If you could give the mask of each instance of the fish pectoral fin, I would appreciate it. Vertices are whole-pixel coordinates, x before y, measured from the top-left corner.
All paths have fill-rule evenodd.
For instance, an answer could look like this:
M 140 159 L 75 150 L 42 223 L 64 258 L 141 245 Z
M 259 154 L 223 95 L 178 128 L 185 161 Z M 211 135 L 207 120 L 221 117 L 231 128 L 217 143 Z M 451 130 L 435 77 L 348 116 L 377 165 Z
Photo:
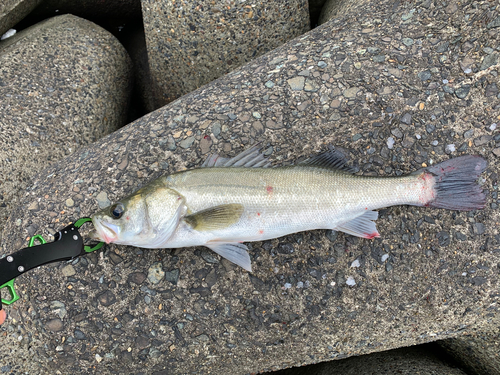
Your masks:
M 341 231 L 354 236 L 371 239 L 375 237 L 381 237 L 377 230 L 376 225 L 374 221 L 378 218 L 378 211 L 366 211 L 361 215 L 350 221 L 334 228 L 334 230 Z
M 244 210 L 243 204 L 226 204 L 209 208 L 184 217 L 184 221 L 195 230 L 200 231 L 207 231 L 224 229 L 237 222 L 240 218 Z
M 205 246 L 209 248 L 224 258 L 230 261 L 243 268 L 249 272 L 252 272 L 251 261 L 248 253 L 248 249 L 246 245 L 239 243 L 227 243 L 215 241 L 209 241 Z

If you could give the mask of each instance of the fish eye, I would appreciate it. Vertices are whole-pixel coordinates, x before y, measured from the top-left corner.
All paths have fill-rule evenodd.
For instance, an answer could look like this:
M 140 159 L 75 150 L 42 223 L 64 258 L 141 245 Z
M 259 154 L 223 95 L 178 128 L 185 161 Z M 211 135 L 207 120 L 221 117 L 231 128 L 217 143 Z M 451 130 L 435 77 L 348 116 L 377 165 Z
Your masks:
M 114 219 L 118 219 L 121 218 L 125 210 L 124 206 L 122 203 L 118 203 L 112 206 L 111 206 L 110 210 L 111 214 Z

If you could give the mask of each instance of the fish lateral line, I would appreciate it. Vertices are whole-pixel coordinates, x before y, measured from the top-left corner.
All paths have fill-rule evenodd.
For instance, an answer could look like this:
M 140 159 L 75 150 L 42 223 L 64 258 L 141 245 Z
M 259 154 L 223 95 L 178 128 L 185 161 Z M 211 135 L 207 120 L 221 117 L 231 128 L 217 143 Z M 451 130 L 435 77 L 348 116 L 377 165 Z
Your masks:
M 378 218 L 377 209 L 398 205 L 409 205 L 469 211 L 485 208 L 486 196 L 477 180 L 487 167 L 487 161 L 480 156 L 468 155 L 450 159 L 404 176 L 372 177 L 353 174 L 354 170 L 347 165 L 347 160 L 339 150 L 329 151 L 292 166 L 269 168 L 270 164 L 260 151 L 260 146 L 254 146 L 231 158 L 223 158 L 216 154 L 208 157 L 200 168 L 184 171 L 161 177 L 161 184 L 156 180 L 120 202 L 125 209 L 122 218 L 112 218 L 109 206 L 92 216 L 97 238 L 119 244 L 150 248 L 178 248 L 196 246 L 206 246 L 218 254 L 251 272 L 251 264 L 246 245 L 240 242 L 261 241 L 299 232 L 327 228 L 366 239 L 380 238 L 375 222 Z

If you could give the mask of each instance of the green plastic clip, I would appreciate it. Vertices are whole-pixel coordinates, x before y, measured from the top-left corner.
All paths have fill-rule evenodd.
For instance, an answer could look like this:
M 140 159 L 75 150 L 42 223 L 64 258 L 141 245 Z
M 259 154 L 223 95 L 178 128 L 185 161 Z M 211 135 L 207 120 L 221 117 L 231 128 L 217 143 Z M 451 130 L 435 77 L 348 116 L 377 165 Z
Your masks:
M 2 298 L 1 298 L 1 303 L 5 305 L 9 305 L 17 301 L 20 297 L 16 292 L 14 288 L 14 283 L 15 279 L 13 279 L 0 286 L 0 290 L 7 288 L 11 298 L 7 300 Z M 35 245 L 35 241 L 37 241 L 42 245 L 48 242 L 40 235 L 36 235 L 30 238 L 28 247 L 32 247 Z M 104 242 L 100 242 L 93 247 L 86 245 L 84 247 L 84 252 L 89 253 L 95 251 L 104 246 Z M 92 221 L 90 218 L 81 218 L 73 224 L 77 229 L 81 227 L 84 223 Z
M 84 250 L 87 254 L 88 253 L 98 250 L 104 246 L 102 245 L 106 244 L 104 242 L 100 242 L 93 247 L 91 247 L 87 245 L 84 246 Z M 81 227 L 84 223 L 89 222 L 93 221 L 92 220 L 91 218 L 81 218 L 74 223 L 74 225 L 77 229 Z
M 31 238 L 29 242 L 29 247 L 33 247 L 34 245 L 35 240 L 38 240 L 42 245 L 47 243 L 45 239 L 40 235 L 36 235 L 32 237 Z
M 14 288 L 14 283 L 15 279 L 12 279 L 6 283 L 1 286 L 0 285 L 0 290 L 4 288 L 7 288 L 11 297 L 12 298 L 8 300 L 4 299 L 1 299 L 1 303 L 6 305 L 10 305 L 16 301 L 20 298 Z M 28 247 L 32 247 L 35 245 L 35 241 L 38 240 L 41 245 L 45 244 L 48 242 L 40 235 L 36 235 L 32 237 L 31 236 Z
M 1 286 L 0 285 L 0 290 L 4 288 L 7 288 L 11 297 L 12 298 L 8 300 L 1 298 L 1 303 L 5 305 L 9 305 L 13 303 L 19 299 L 20 298 L 18 294 L 16 292 L 14 288 L 14 278 L 6 283 Z

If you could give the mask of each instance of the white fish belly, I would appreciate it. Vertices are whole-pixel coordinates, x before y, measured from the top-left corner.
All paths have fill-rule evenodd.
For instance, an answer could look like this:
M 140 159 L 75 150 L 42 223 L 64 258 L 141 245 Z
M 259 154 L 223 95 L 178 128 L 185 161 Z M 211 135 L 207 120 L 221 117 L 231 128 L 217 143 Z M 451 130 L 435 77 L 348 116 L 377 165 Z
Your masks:
M 167 185 L 185 197 L 188 212 L 193 213 L 209 208 L 225 204 L 235 203 L 243 205 L 244 211 L 238 222 L 224 229 L 207 232 L 197 232 L 182 222 L 172 236 L 164 246 L 171 248 L 204 245 L 210 241 L 233 242 L 243 242 L 258 241 L 274 238 L 301 231 L 319 229 L 333 229 L 356 218 L 367 211 L 390 206 L 403 204 L 424 205 L 431 189 L 431 181 L 427 181 L 420 176 L 389 177 L 385 178 L 364 177 L 320 168 L 294 166 L 277 168 L 207 168 L 178 173 L 167 177 Z

